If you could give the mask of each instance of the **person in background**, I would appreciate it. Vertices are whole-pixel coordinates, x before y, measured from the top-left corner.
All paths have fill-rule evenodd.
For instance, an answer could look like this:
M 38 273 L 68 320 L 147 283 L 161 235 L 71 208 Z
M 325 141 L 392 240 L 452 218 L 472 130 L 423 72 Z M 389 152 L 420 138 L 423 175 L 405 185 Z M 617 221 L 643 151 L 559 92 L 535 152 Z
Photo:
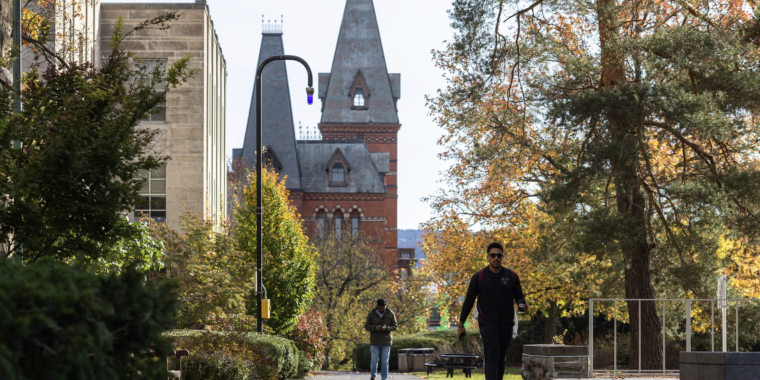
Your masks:
M 387 303 L 385 299 L 379 299 L 373 309 L 368 314 L 365 325 L 365 329 L 370 332 L 370 345 L 371 357 L 370 370 L 371 380 L 375 380 L 377 369 L 378 360 L 380 361 L 381 375 L 381 380 L 387 380 L 388 376 L 389 360 L 391 346 L 393 337 L 392 332 L 397 330 L 397 322 L 395 314 L 387 307 Z
M 470 281 L 460 316 L 458 330 L 458 336 L 460 340 L 464 339 L 466 332 L 464 325 L 472 309 L 476 305 L 478 312 L 478 321 L 483 347 L 485 380 L 502 380 L 505 367 L 506 353 L 513 336 L 513 328 L 515 321 L 515 312 L 514 303 L 518 302 L 520 313 L 524 313 L 528 306 L 521 287 L 519 276 L 514 272 L 502 266 L 504 248 L 498 241 L 487 245 L 487 256 L 488 266 L 474 274 Z

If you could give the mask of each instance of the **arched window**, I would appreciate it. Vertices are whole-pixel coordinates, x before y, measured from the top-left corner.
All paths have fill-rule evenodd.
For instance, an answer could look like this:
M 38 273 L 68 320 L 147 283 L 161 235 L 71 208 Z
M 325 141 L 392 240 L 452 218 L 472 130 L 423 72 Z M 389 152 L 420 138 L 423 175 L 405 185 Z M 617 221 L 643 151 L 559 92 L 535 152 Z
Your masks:
M 354 107 L 365 107 L 365 100 L 364 91 L 361 89 L 356 89 L 354 95 Z
M 339 239 L 341 238 L 343 219 L 343 215 L 341 211 L 337 211 L 334 215 L 335 233 L 335 237 Z
M 345 182 L 345 169 L 342 163 L 337 163 L 333 165 L 332 170 L 332 182 L 335 183 L 341 183 Z
M 326 215 L 324 210 L 320 210 L 317 214 L 317 228 L 318 236 L 322 237 L 323 235 L 324 237 L 325 229 Z
M 352 212 L 351 217 L 351 229 L 352 237 L 356 237 L 358 235 L 359 231 L 359 227 L 360 217 L 359 213 L 356 210 Z

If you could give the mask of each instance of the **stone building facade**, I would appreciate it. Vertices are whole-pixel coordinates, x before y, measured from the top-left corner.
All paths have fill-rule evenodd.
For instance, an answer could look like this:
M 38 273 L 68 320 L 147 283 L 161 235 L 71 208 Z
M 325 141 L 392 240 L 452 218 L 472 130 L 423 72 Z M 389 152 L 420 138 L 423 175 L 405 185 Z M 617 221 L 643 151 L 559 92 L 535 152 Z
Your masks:
M 123 18 L 126 31 L 143 21 L 171 12 L 177 12 L 180 16 L 178 21 L 172 22 L 170 29 L 149 28 L 136 32 L 125 40 L 123 47 L 136 53 L 139 59 L 147 65 L 160 65 L 165 68 L 183 57 L 190 57 L 189 68 L 199 70 L 192 79 L 169 92 L 164 110 L 141 123 L 142 127 L 160 131 L 160 137 L 155 148 L 156 152 L 171 157 L 165 167 L 144 174 L 149 180 L 137 202 L 133 218 L 143 215 L 165 222 L 174 229 L 179 228 L 179 217 L 188 210 L 207 219 L 224 220 L 226 207 L 226 159 L 225 154 L 226 116 L 226 64 L 208 7 L 204 0 L 196 0 L 196 3 L 102 3 L 100 9 L 101 40 L 100 49 L 107 55 L 110 49 L 109 39 L 104 36 L 110 36 L 119 17 Z
M 12 34 L 12 4 L 11 0 L 0 0 L 0 57 L 4 58 L 8 58 L 8 57 L 13 45 Z M 11 86 L 13 82 L 11 66 L 6 67 L 0 67 L 0 85 Z
M 270 63 L 262 74 L 262 123 L 266 162 L 287 179 L 286 186 L 290 191 L 292 200 L 304 219 L 304 230 L 311 237 L 321 234 L 352 234 L 360 232 L 381 238 L 384 243 L 384 261 L 409 267 L 409 258 L 400 261 L 397 234 L 398 163 L 397 152 L 397 133 L 401 127 L 396 105 L 400 97 L 400 74 L 388 74 L 373 0 L 347 0 L 342 21 L 331 71 L 318 74 L 317 88 L 322 110 L 322 118 L 318 125 L 322 138 L 315 140 L 298 140 L 295 135 L 286 67 L 283 61 Z M 254 92 L 243 148 L 233 150 L 234 157 L 253 167 L 256 157 L 256 97 Z M 259 63 L 271 56 L 285 54 L 282 39 L 282 29 L 276 25 L 264 25 Z M 294 94 L 298 102 L 306 94 Z

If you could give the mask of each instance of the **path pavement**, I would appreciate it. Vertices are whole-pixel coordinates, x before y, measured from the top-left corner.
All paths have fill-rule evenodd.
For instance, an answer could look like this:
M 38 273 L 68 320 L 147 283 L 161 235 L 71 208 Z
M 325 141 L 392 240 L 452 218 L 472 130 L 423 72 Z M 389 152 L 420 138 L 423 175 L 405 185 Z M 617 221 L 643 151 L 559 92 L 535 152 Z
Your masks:
M 668 376 L 662 377 L 644 377 L 626 376 L 621 377 L 595 377 L 594 380 L 679 380 L 679 377 Z M 588 379 L 586 378 L 564 378 L 560 379 L 554 379 L 557 380 L 569 380 Z
M 305 380 L 369 380 L 369 373 L 365 372 L 349 372 L 327 371 L 320 371 L 307 376 Z M 611 380 L 624 379 L 647 380 L 662 380 L 666 379 L 671 380 L 678 380 L 678 377 L 674 377 L 626 377 L 604 378 L 597 377 L 593 380 Z M 397 373 L 389 373 L 389 380 L 423 380 L 423 378 L 414 375 Z M 576 380 L 579 378 L 569 378 L 567 379 L 555 379 L 558 380 Z
M 310 374 L 305 380 L 369 380 L 370 376 L 368 372 L 348 372 L 326 371 L 321 371 Z M 413 375 L 397 373 L 389 373 L 389 380 L 422 380 L 423 378 Z M 379 375 L 376 379 L 380 379 Z

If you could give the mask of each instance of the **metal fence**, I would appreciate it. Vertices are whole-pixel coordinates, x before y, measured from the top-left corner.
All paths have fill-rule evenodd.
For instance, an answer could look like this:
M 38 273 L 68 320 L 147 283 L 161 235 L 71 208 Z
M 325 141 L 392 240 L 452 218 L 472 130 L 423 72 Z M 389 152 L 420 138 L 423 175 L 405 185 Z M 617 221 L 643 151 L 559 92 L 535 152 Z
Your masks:
M 589 299 L 589 339 L 589 377 L 594 377 L 595 372 L 609 372 L 609 370 L 594 370 L 594 302 L 614 302 L 613 365 L 613 375 L 622 374 L 653 374 L 658 373 L 664 375 L 670 374 L 678 376 L 679 370 L 671 369 L 666 369 L 666 303 L 685 303 L 686 308 L 685 315 L 686 341 L 685 346 L 687 352 L 691 352 L 692 324 L 692 302 L 710 302 L 711 318 L 710 326 L 711 332 L 711 350 L 715 352 L 715 308 L 720 309 L 722 314 L 722 351 L 727 353 L 727 314 L 729 306 L 733 304 L 735 311 L 735 350 L 739 352 L 739 303 L 745 303 L 758 302 L 760 299 L 720 299 L 716 298 L 700 299 Z M 662 328 L 662 369 L 654 370 L 642 370 L 641 365 L 641 306 L 641 302 L 649 302 L 662 303 L 662 313 L 660 317 Z M 630 369 L 630 363 L 628 369 L 618 369 L 617 350 L 618 304 L 630 302 L 638 302 L 638 369 Z

